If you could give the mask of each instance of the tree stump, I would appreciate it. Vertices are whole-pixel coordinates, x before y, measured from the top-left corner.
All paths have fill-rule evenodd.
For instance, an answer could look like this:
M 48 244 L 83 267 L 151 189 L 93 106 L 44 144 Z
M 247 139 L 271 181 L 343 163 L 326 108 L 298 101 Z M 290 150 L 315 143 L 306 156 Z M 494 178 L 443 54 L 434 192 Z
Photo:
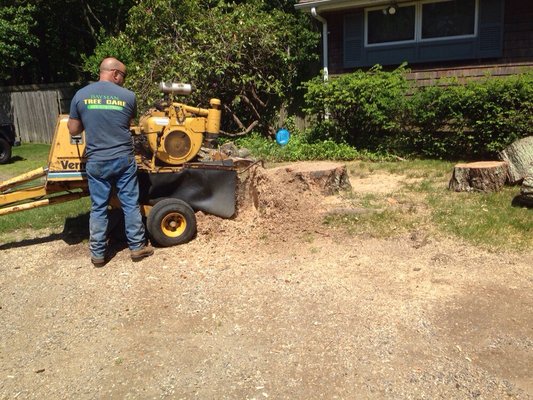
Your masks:
M 464 163 L 455 165 L 452 177 L 449 183 L 449 189 L 458 192 L 465 191 L 469 192 L 473 191 L 484 192 L 497 192 L 503 187 L 506 181 L 508 168 L 506 163 L 502 161 L 481 161 L 483 162 Z
M 300 162 L 278 167 L 265 169 L 258 164 L 252 166 L 244 173 L 239 175 L 239 180 L 237 198 L 237 206 L 239 214 L 243 215 L 258 212 L 261 216 L 275 219 L 280 218 L 284 215 L 291 215 L 292 219 L 301 217 L 303 222 L 307 217 L 308 213 L 313 214 L 316 209 L 321 207 L 321 200 L 323 196 L 327 196 L 342 190 L 351 189 L 346 166 L 342 164 L 329 162 Z M 296 211 L 298 216 L 293 215 Z
M 351 185 L 349 181 L 346 166 L 343 164 L 323 161 L 325 162 L 301 162 L 282 167 L 273 168 L 270 173 L 276 174 L 282 171 L 293 176 L 310 188 L 315 188 L 324 195 L 331 195 L 341 190 L 351 189 Z
M 533 136 L 529 136 L 516 141 L 499 153 L 500 158 L 504 161 L 508 163 L 509 184 L 519 184 L 527 175 L 531 165 L 533 164 Z

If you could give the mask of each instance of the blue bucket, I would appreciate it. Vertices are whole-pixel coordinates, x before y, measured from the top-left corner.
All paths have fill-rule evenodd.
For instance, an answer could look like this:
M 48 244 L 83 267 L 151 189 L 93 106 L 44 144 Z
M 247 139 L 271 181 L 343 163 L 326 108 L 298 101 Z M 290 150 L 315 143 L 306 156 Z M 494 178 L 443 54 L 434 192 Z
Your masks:
M 289 131 L 283 128 L 284 129 L 279 129 L 276 133 L 276 141 L 279 145 L 283 146 L 287 144 L 288 143 L 290 139 L 290 135 Z

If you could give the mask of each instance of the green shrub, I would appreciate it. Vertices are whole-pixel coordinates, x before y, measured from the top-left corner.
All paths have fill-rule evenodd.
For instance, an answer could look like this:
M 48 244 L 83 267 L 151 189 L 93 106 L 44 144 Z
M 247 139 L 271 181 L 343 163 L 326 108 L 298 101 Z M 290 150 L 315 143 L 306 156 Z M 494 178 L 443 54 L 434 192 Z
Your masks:
M 302 134 L 292 134 L 288 144 L 282 147 L 276 142 L 258 134 L 252 134 L 236 141 L 237 146 L 248 148 L 252 153 L 254 157 L 262 159 L 266 161 L 276 161 L 274 162 L 287 161 L 322 160 L 351 160 L 358 158 L 359 154 L 354 148 L 345 144 L 335 142 L 331 140 L 325 140 L 312 143 L 308 142 L 306 136 Z
M 423 88 L 415 92 L 408 103 L 409 108 L 406 112 L 407 118 L 404 128 L 407 150 L 421 155 L 442 158 L 478 158 L 491 157 L 514 141 L 529 134 L 533 125 L 533 74 L 525 74 L 504 78 L 486 78 L 480 81 L 472 81 L 464 85 L 454 82 L 446 86 L 434 86 Z
M 313 123 L 312 135 L 314 139 L 331 140 L 338 142 L 343 142 L 373 151 L 382 148 L 385 138 L 398 132 L 401 127 L 400 123 L 404 100 L 409 86 L 405 76 L 406 69 L 403 65 L 391 72 L 384 72 L 379 65 L 367 72 L 359 71 L 349 74 L 344 74 L 325 83 L 318 77 L 304 84 L 307 91 L 305 95 L 306 106 L 304 111 Z
M 318 78 L 304 84 L 307 91 L 305 96 L 306 106 L 305 111 L 311 123 L 311 138 L 346 143 L 368 151 L 452 159 L 477 159 L 491 157 L 514 141 L 530 134 L 533 123 L 533 73 L 526 73 L 504 78 L 488 77 L 482 80 L 461 84 L 456 81 L 441 80 L 432 86 L 411 89 L 404 75 L 408 70 L 403 66 L 391 72 L 384 72 L 378 65 L 367 72 L 359 71 L 341 76 L 325 83 Z

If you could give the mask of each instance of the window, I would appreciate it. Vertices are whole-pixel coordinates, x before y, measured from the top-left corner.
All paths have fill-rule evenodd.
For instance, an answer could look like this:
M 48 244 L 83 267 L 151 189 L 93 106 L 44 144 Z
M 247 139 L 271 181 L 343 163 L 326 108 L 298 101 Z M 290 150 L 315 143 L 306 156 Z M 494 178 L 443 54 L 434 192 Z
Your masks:
M 455 39 L 476 36 L 478 7 L 478 0 L 430 0 L 417 3 L 411 3 L 395 6 L 395 13 L 391 14 L 386 7 L 373 7 L 365 10 L 365 46 L 375 46 L 398 43 L 418 42 L 426 40 L 447 39 Z
M 415 39 L 415 6 L 399 7 L 394 16 L 383 9 L 369 11 L 367 16 L 368 36 L 368 44 L 386 43 L 390 42 L 407 41 L 411 41 Z
M 458 36 L 474 35 L 475 21 L 475 0 L 464 0 L 460 1 L 444 1 L 436 3 L 428 3 L 422 4 L 422 33 L 421 38 L 425 39 Z

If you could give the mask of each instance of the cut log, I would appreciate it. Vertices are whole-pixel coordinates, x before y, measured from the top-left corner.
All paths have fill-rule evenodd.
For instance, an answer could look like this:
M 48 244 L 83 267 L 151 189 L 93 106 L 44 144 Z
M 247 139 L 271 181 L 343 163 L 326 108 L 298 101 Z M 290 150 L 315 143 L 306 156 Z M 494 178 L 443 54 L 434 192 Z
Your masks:
M 531 168 L 530 173 L 525 178 L 522 183 L 521 187 L 520 194 L 513 199 L 512 204 L 516 206 L 526 207 L 533 208 L 533 168 Z
M 469 192 L 473 191 L 484 192 L 497 192 L 503 187 L 506 181 L 508 168 L 506 162 L 500 161 L 481 161 L 483 162 L 464 163 L 455 165 L 452 177 L 449 183 L 449 189 L 458 192 L 465 191 Z
M 499 153 L 500 159 L 508 163 L 509 184 L 518 184 L 527 176 L 533 162 L 533 136 L 528 136 L 515 142 Z
M 529 175 L 525 177 L 525 178 L 522 183 L 520 193 L 525 196 L 529 196 L 533 201 L 533 167 L 532 167 Z

